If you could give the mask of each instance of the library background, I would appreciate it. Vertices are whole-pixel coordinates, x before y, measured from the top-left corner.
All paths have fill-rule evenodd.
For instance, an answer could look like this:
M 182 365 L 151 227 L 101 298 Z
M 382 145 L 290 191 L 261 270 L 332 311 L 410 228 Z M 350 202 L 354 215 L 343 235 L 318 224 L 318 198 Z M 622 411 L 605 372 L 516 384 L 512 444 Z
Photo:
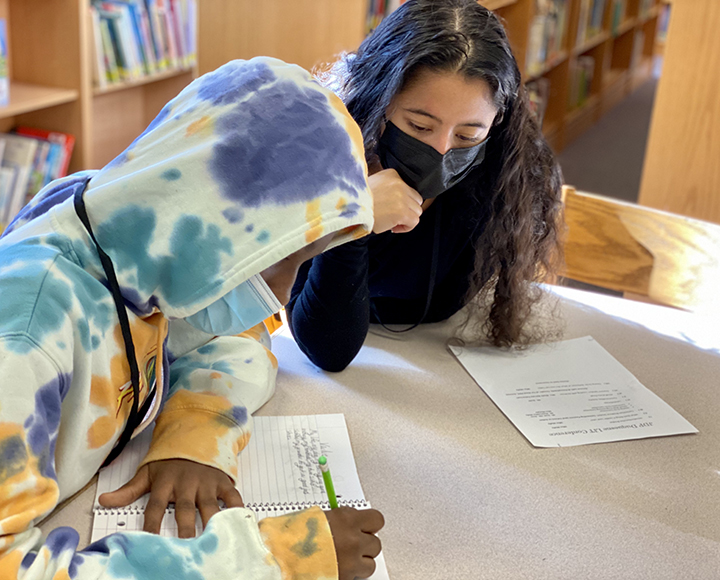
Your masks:
M 338 52 L 352 50 L 402 0 L 85 0 L 0 0 L 0 189 L 0 230 L 44 184 L 69 172 L 102 167 L 121 152 L 139 135 L 164 105 L 190 81 L 232 59 L 265 54 L 310 68 L 331 62 Z M 692 10 L 697 26 L 720 26 L 720 14 L 713 0 L 696 0 L 707 4 L 707 10 L 679 3 L 671 9 L 670 0 L 485 0 L 480 2 L 503 19 L 545 136 L 562 158 L 578 139 L 652 77 L 664 52 L 668 23 L 675 21 L 674 9 Z M 720 222 L 720 209 L 711 216 L 698 200 L 707 194 L 695 191 L 694 206 L 683 205 L 681 213 Z M 716 48 L 697 65 L 720 69 Z M 652 151 L 655 127 L 663 116 L 656 103 L 648 152 Z M 678 51 L 693 32 L 677 25 Z M 639 203 L 658 201 L 641 191 Z M 703 75 L 698 72 L 693 81 L 702 82 Z M 679 99 L 665 98 L 668 107 Z M 656 203 L 667 205 L 667 195 Z M 720 181 L 715 174 L 712 187 Z

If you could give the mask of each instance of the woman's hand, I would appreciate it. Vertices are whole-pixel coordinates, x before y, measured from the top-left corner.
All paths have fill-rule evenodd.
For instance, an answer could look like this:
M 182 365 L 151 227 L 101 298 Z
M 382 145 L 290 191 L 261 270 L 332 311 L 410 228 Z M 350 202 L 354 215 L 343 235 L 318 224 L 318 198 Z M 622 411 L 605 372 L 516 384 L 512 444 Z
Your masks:
M 128 505 L 146 493 L 151 493 L 145 512 L 143 531 L 158 533 L 167 505 L 171 502 L 175 502 L 175 515 L 180 539 L 195 537 L 196 505 L 199 510 L 204 528 L 212 515 L 220 511 L 218 499 L 222 500 L 227 507 L 244 507 L 243 501 L 232 481 L 225 473 L 215 468 L 184 459 L 173 459 L 151 462 L 141 467 L 132 479 L 116 491 L 102 494 L 98 501 L 104 507 L 122 507 Z
M 362 510 L 346 507 L 342 507 L 325 512 L 332 533 L 337 559 L 339 580 L 353 580 L 357 578 L 367 578 L 374 573 L 376 565 L 374 560 L 379 554 L 381 550 L 381 543 L 375 534 L 384 526 L 384 518 L 379 511 L 372 509 Z
M 372 173 L 368 179 L 374 202 L 374 223 L 373 232 L 377 234 L 390 230 L 396 233 L 402 233 L 410 231 L 418 224 L 423 211 L 422 206 L 423 200 L 419 193 L 404 182 L 395 169 L 386 169 Z

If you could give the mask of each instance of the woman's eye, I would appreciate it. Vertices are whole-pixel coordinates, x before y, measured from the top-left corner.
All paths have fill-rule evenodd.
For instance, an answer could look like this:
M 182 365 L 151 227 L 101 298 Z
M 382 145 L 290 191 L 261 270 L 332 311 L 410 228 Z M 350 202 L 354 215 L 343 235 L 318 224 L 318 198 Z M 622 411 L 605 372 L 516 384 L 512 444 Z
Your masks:
M 408 125 L 414 130 L 418 132 L 426 132 L 430 130 L 429 128 L 423 127 L 420 126 L 410 122 L 408 122 Z
M 465 143 L 469 143 L 476 144 L 481 142 L 481 139 L 478 137 L 470 137 L 462 135 L 457 135 L 456 137 L 461 141 Z

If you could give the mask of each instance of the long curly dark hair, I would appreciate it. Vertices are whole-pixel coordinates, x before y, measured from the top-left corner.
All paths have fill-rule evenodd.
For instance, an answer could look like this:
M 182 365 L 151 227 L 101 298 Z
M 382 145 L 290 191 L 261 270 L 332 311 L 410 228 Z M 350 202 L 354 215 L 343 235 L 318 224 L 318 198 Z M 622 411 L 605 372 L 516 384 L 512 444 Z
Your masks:
M 543 331 L 529 324 L 532 307 L 543 294 L 535 282 L 546 281 L 555 271 L 561 256 L 559 240 L 562 178 L 560 168 L 531 111 L 518 67 L 503 26 L 497 16 L 473 0 L 410 0 L 383 21 L 364 41 L 356 52 L 344 55 L 320 80 L 340 96 L 363 133 L 368 161 L 374 158 L 385 112 L 395 97 L 423 70 L 458 73 L 485 81 L 491 87 L 498 112 L 490 132 L 483 169 L 468 176 L 478 199 L 490 197 L 490 218 L 476 245 L 475 269 L 469 281 L 467 300 L 475 306 L 468 309 L 467 325 L 473 326 L 476 336 L 501 347 L 536 340 Z

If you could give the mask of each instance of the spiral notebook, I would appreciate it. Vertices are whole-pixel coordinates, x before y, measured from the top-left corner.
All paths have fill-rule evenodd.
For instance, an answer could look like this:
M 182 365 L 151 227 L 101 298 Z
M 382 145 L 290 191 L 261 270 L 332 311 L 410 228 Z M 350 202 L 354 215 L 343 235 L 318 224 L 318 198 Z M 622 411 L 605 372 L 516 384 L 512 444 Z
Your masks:
M 256 512 L 258 518 L 284 514 L 316 505 L 329 510 L 326 493 L 317 460 L 320 455 L 327 455 L 339 504 L 360 508 L 368 507 L 359 481 L 344 414 L 325 414 L 321 415 L 254 417 L 253 432 L 248 445 L 239 456 L 237 487 L 246 506 Z M 149 447 L 152 431 L 148 429 L 131 441 L 115 461 L 100 471 L 94 505 L 92 542 L 114 532 L 142 530 L 144 510 L 148 499 L 147 495 L 124 508 L 113 509 L 100 506 L 97 500 L 100 494 L 117 489 L 132 478 Z M 169 505 L 162 523 L 160 535 L 178 536 L 173 507 Z

